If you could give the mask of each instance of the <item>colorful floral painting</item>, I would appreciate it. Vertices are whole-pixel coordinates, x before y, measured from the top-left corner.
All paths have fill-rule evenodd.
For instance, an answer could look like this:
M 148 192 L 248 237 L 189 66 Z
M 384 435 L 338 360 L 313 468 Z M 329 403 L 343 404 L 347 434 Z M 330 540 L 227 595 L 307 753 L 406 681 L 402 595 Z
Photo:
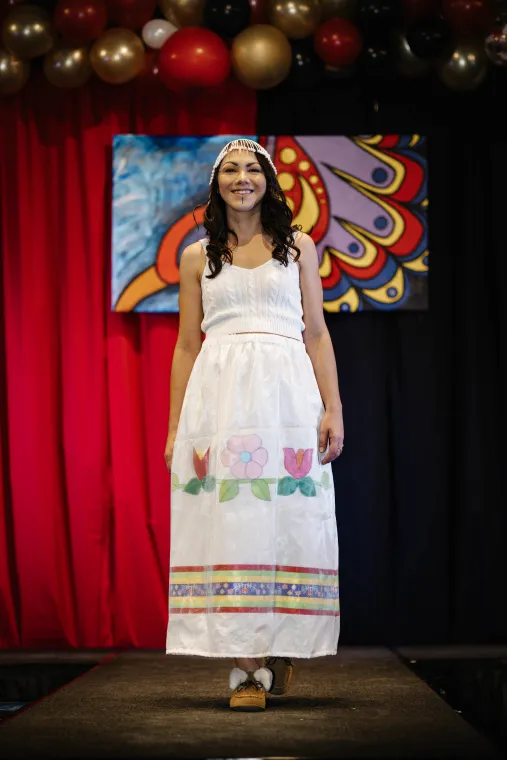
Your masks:
M 294 221 L 315 240 L 324 295 L 324 309 L 329 312 L 385 311 L 427 308 L 429 259 L 426 139 L 422 135 L 296 136 L 224 135 L 209 137 L 157 137 L 121 134 L 114 139 L 113 171 L 112 309 L 117 311 L 178 312 L 179 262 L 183 248 L 204 235 L 202 224 L 212 164 L 221 148 L 232 138 L 249 137 L 265 145 L 277 167 L 279 182 L 294 213 Z
M 316 496 L 318 487 L 327 489 L 331 487 L 329 473 L 324 469 L 320 482 L 309 476 L 312 466 L 314 448 L 303 449 L 283 448 L 285 473 L 277 478 L 266 478 L 263 473 L 263 467 L 267 464 L 269 457 L 268 451 L 263 447 L 261 438 L 256 433 L 248 435 L 232 435 L 220 452 L 220 462 L 228 471 L 227 476 L 220 480 L 209 472 L 210 449 L 199 451 L 193 448 L 193 466 L 195 475 L 185 483 L 181 483 L 177 473 L 172 471 L 172 490 L 181 490 L 192 495 L 198 495 L 201 491 L 212 492 L 218 487 L 219 491 L 219 502 L 229 501 L 238 496 L 242 485 L 248 487 L 256 498 L 268 501 L 272 499 L 271 485 L 275 485 L 275 494 L 288 497 L 299 489 L 302 495 L 309 497 Z

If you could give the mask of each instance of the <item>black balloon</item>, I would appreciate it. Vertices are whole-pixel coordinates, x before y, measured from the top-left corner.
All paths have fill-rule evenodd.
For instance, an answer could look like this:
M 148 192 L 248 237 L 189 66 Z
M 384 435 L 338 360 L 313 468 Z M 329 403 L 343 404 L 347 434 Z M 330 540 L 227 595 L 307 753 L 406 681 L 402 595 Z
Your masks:
M 358 23 L 365 33 L 371 37 L 382 36 L 388 31 L 394 28 L 402 17 L 402 13 L 400 0 L 359 0 L 356 14 Z
M 232 38 L 236 36 L 250 24 L 251 8 L 249 0 L 207 0 L 204 10 L 203 18 L 206 27 L 223 37 Z
M 313 40 L 309 41 L 305 39 L 300 41 L 295 41 L 291 43 L 292 51 L 292 62 L 289 74 L 285 81 L 290 86 L 299 89 L 310 89 L 318 85 L 324 74 L 325 64 L 316 54 L 313 48 Z
M 391 71 L 391 65 L 393 61 L 393 51 L 391 46 L 387 40 L 366 40 L 359 60 L 359 65 L 364 71 L 370 75 L 383 75 Z
M 409 46 L 413 53 L 420 58 L 426 60 L 436 59 L 446 54 L 450 48 L 451 42 L 451 31 L 449 25 L 441 18 L 436 17 L 423 20 L 408 28 L 406 32 L 406 38 Z
M 494 18 L 493 26 L 505 25 L 507 22 L 507 0 L 498 0 L 498 2 L 495 2 L 493 6 Z

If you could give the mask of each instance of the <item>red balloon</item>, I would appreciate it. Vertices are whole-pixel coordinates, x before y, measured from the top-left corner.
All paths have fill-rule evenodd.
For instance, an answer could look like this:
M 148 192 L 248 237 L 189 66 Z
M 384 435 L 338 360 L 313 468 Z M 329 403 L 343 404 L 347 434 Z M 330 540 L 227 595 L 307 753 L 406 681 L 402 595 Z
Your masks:
M 99 37 L 105 29 L 107 22 L 107 12 L 103 0 L 59 0 L 55 8 L 54 20 L 56 28 L 68 42 L 77 45 L 85 45 Z
M 352 64 L 362 51 L 362 37 L 356 26 L 345 18 L 331 18 L 320 26 L 316 31 L 314 37 L 314 47 L 317 54 L 324 62 L 331 66 L 344 66 Z
M 187 89 L 213 87 L 222 84 L 229 74 L 231 65 L 229 50 L 223 40 L 215 33 L 207 28 L 195 26 L 196 27 L 184 27 L 176 31 L 164 44 L 160 50 L 158 62 L 160 78 L 167 87 L 177 93 Z
M 251 24 L 269 24 L 267 4 L 267 0 L 249 0 L 251 8 Z
M 494 12 L 492 3 L 488 0 L 443 0 L 443 12 L 444 16 L 454 31 L 463 33 L 473 32 L 479 34 L 487 30 L 494 20 Z
M 109 18 L 112 23 L 135 31 L 141 29 L 148 21 L 152 19 L 155 11 L 157 0 L 106 0 L 107 7 Z

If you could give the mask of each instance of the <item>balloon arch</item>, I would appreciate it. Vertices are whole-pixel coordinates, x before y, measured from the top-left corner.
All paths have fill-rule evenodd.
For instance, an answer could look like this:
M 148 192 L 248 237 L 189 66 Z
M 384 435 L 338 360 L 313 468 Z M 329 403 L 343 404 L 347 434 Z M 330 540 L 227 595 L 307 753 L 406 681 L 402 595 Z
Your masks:
M 159 0 L 59 0 L 51 11 L 46 3 L 0 0 L 2 39 L 0 50 L 0 95 L 10 95 L 21 90 L 29 78 L 32 62 L 40 57 L 46 77 L 54 86 L 67 89 L 83 86 L 92 74 L 114 86 L 141 76 L 175 92 L 220 85 L 230 74 L 247 86 L 259 90 L 272 88 L 285 81 L 295 88 L 315 87 L 326 74 L 345 77 L 359 71 L 363 76 L 393 75 L 413 79 L 435 74 L 447 88 L 461 92 L 478 88 L 492 65 L 507 68 L 507 0 L 351 0 Z

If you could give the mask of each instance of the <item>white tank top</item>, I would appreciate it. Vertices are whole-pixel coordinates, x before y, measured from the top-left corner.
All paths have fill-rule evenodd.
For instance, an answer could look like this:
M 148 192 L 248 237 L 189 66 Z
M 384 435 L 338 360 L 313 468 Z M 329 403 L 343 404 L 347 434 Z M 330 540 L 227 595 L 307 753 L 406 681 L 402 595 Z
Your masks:
M 299 267 L 289 254 L 287 267 L 277 260 L 273 258 L 252 269 L 248 269 L 224 262 L 221 272 L 214 278 L 208 280 L 205 276 L 211 274 L 207 254 L 206 264 L 201 281 L 202 299 L 204 317 L 201 324 L 201 330 L 207 335 L 212 336 L 224 335 L 242 332 L 263 332 L 274 333 L 302 341 L 302 333 L 304 329 L 302 302 L 299 278 Z M 200 242 L 206 255 L 208 240 L 203 237 Z

